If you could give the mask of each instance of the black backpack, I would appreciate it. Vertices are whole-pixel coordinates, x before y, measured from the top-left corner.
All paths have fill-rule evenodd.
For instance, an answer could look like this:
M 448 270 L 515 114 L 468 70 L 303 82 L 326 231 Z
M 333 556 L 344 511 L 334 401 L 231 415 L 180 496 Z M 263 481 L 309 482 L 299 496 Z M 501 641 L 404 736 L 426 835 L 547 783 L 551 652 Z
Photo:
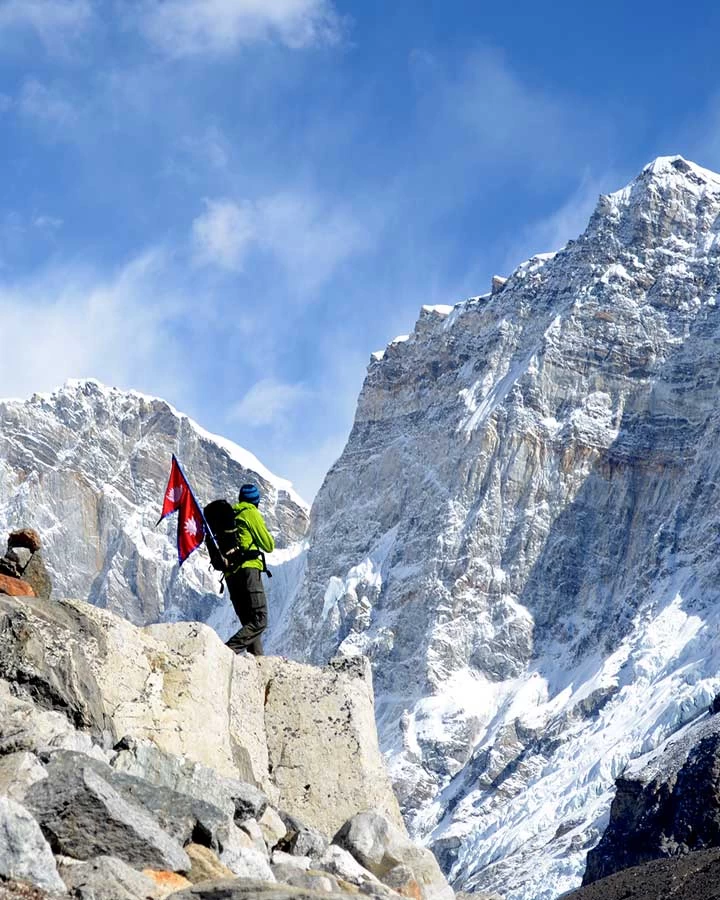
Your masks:
M 237 547 L 237 538 L 235 516 L 232 504 L 224 499 L 217 499 L 205 506 L 203 511 L 206 522 L 215 540 L 206 528 L 205 543 L 209 553 L 212 568 L 225 572 L 227 559 Z

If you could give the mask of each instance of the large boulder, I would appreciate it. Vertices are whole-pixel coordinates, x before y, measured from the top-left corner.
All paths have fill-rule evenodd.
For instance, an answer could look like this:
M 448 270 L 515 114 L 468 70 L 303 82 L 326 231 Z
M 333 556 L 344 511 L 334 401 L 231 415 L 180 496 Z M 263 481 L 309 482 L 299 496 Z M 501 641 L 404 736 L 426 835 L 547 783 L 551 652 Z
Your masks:
M 279 806 L 331 836 L 354 813 L 370 807 L 379 809 L 400 829 L 404 830 L 401 814 L 378 748 L 375 723 L 371 670 L 366 658 L 338 659 L 321 669 L 268 656 L 259 663 L 265 679 L 265 714 L 270 768 L 278 793 Z
M 26 803 L 49 838 L 55 851 L 80 860 L 91 860 L 101 855 L 114 856 L 135 867 L 151 867 L 176 871 L 189 871 L 190 862 L 180 842 L 164 831 L 145 806 L 121 794 L 98 771 L 96 761 L 76 754 L 62 754 L 60 759 L 48 766 L 48 777 L 30 787 L 26 795 Z
M 409 896 L 415 896 L 420 900 L 453 900 L 454 895 L 431 852 L 411 842 L 406 833 L 376 811 L 365 811 L 356 815 L 345 823 L 334 838 L 334 843 L 350 852 L 359 863 L 386 884 Z
M 34 598 L 17 599 L 0 595 L 0 696 L 4 680 L 15 685 L 14 691 L 4 690 L 18 727 L 4 728 L 5 711 L 0 712 L 0 752 L 52 750 L 84 738 L 93 748 L 68 747 L 98 754 L 117 746 L 116 771 L 201 799 L 205 798 L 237 820 L 261 818 L 268 803 L 331 837 L 344 821 L 368 806 L 379 809 L 401 830 L 403 822 L 378 748 L 370 670 L 365 660 L 337 661 L 322 669 L 274 658 L 257 659 L 231 653 L 211 628 L 192 621 L 139 628 L 107 611 L 73 599 L 49 603 Z
M 58 873 L 51 849 L 37 822 L 25 807 L 6 797 L 0 796 L 0 879 L 15 879 L 29 882 L 43 889 L 65 893 L 65 887 Z

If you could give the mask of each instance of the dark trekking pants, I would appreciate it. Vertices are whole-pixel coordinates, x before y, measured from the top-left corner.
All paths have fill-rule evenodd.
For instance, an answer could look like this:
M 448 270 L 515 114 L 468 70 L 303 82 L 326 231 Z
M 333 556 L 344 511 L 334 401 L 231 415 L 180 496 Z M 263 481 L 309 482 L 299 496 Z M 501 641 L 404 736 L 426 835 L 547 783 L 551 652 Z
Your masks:
M 242 568 L 235 573 L 228 574 L 225 579 L 233 606 L 242 626 L 240 630 L 228 640 L 226 645 L 236 653 L 244 649 L 250 653 L 259 656 L 264 654 L 261 637 L 268 623 L 267 603 L 261 579 L 261 570 L 254 568 Z

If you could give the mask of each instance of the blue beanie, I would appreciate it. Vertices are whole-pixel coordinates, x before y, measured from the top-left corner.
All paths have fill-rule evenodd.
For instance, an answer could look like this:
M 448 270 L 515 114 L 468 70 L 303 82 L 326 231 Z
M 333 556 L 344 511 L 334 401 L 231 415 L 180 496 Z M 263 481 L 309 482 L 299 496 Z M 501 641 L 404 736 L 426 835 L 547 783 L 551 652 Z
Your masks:
M 239 493 L 239 500 L 249 502 L 257 506 L 260 501 L 260 492 L 257 486 L 253 484 L 243 484 Z

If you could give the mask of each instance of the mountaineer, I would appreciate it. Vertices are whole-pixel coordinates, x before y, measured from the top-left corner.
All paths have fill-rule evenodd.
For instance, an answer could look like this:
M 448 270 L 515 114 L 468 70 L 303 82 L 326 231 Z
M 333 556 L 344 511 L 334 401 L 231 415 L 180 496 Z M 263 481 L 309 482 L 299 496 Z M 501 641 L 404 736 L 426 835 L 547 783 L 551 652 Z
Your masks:
M 275 544 L 258 509 L 261 493 L 255 484 L 243 484 L 239 493 L 239 502 L 233 506 L 235 521 L 235 547 L 226 553 L 228 567 L 225 574 L 225 581 L 228 587 L 231 601 L 242 626 L 240 630 L 227 641 L 227 646 L 238 654 L 244 650 L 256 656 L 263 655 L 261 636 L 266 629 L 268 620 L 267 603 L 261 577 L 263 571 L 267 572 L 264 553 L 273 551 Z

